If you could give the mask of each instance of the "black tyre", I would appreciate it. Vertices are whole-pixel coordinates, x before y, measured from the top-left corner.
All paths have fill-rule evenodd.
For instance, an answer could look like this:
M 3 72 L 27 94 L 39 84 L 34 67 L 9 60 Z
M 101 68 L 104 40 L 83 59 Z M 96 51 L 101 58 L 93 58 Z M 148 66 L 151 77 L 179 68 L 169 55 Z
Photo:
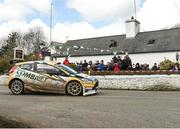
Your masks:
M 18 80 L 13 80 L 10 85 L 10 89 L 12 93 L 16 95 L 20 95 L 24 93 L 24 85 L 22 81 Z
M 71 81 L 73 82 L 69 82 L 67 86 L 67 93 L 68 95 L 77 96 L 82 95 L 83 89 L 80 83 L 75 81 Z

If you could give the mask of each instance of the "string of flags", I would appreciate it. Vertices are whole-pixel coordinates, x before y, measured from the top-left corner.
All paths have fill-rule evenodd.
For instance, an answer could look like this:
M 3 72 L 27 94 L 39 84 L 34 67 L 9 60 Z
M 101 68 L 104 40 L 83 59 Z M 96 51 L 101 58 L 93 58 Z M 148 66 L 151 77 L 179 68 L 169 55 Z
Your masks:
M 85 48 L 84 46 L 76 46 L 76 45 L 72 47 L 68 47 L 67 50 L 67 51 L 71 51 L 69 50 L 72 49 L 76 51 L 81 49 L 84 50 L 91 50 L 103 52 L 109 52 L 113 50 L 111 49 L 106 49 L 92 48 L 88 48 L 90 47 Z
M 64 48 L 63 46 L 58 46 L 59 50 L 63 49 L 62 50 L 62 54 L 65 55 L 70 55 L 70 51 L 73 51 L 71 50 L 76 51 L 83 50 L 94 51 L 98 51 L 102 53 L 105 52 L 111 52 L 115 55 L 118 53 L 125 53 L 125 52 L 116 48 L 104 49 L 97 48 L 93 48 L 81 46 L 74 45 L 74 46 Z

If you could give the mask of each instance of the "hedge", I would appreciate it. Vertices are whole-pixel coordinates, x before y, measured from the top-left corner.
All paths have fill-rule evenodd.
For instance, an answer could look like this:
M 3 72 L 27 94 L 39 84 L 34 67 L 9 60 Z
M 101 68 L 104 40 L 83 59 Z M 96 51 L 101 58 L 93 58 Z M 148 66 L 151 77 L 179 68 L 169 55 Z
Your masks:
M 8 57 L 7 59 L 3 58 L 5 59 L 1 59 L 0 62 L 0 74 L 6 72 L 8 69 L 9 71 L 9 69 L 11 66 L 9 62 L 9 61 Z
M 139 71 L 120 71 L 116 73 L 112 71 L 90 71 L 90 75 L 157 75 L 159 74 L 164 75 L 179 74 L 180 74 L 180 71 L 163 70 L 151 71 L 153 70 L 141 70 Z M 88 74 L 89 74 L 89 72 L 85 72 Z

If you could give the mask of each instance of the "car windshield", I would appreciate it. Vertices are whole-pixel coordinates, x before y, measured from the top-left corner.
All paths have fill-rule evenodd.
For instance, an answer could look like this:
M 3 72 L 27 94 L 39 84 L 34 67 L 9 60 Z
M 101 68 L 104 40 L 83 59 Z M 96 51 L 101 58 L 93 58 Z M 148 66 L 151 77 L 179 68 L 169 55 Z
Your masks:
M 78 74 L 78 72 L 71 68 L 67 66 L 62 64 L 58 64 L 57 66 L 67 72 L 71 74 Z

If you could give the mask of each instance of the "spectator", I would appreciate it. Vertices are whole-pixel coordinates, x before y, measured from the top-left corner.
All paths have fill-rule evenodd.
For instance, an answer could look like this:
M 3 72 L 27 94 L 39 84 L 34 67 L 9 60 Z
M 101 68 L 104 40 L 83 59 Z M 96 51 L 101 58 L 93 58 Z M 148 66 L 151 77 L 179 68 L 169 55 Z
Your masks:
M 132 67 L 132 63 L 130 57 L 127 55 L 126 55 L 123 60 L 122 65 L 122 69 L 125 70 L 126 70 Z
M 157 63 L 154 63 L 154 66 L 150 69 L 155 71 L 160 69 L 158 67 L 157 64 Z
M 97 66 L 100 64 L 98 59 L 95 64 Z
M 120 63 L 122 62 L 121 56 L 118 56 L 117 58 L 117 62 Z
M 114 65 L 114 72 L 117 73 L 120 71 L 119 65 L 116 63 Z
M 111 62 L 112 63 L 108 62 L 107 63 L 107 70 L 109 71 L 113 71 L 114 67 L 113 63 Z
M 141 70 L 143 68 L 141 68 L 139 63 L 136 63 L 135 70 Z
M 76 66 L 77 67 L 77 71 L 82 71 L 82 65 L 79 64 L 81 63 L 77 63 Z
M 90 67 L 92 66 L 93 62 L 92 61 L 88 61 L 90 62 L 88 63 Z
M 71 64 L 70 63 L 68 59 L 68 57 L 66 57 L 63 63 L 65 65 Z
M 179 63 L 175 63 L 172 69 L 174 71 L 179 71 L 180 70 Z
M 103 71 L 105 66 L 104 65 L 104 61 L 102 59 L 101 62 L 98 66 L 98 70 L 101 71 Z
M 118 60 L 116 56 L 115 55 L 112 59 L 114 64 L 119 62 L 118 61 Z
M 118 56 L 117 58 L 117 62 L 119 66 L 120 69 L 122 66 L 122 61 L 121 56 Z
M 93 63 L 92 61 L 89 61 L 88 66 L 88 70 L 92 69 Z
M 96 64 L 92 64 L 91 68 L 92 68 L 93 71 L 97 71 L 97 67 Z
M 136 66 L 134 63 L 132 66 L 132 70 L 135 70 Z
M 86 60 L 84 60 L 84 63 L 82 65 L 82 69 L 83 71 L 87 71 L 88 64 Z
M 148 64 L 144 64 L 142 67 L 142 70 L 149 70 L 149 65 Z

